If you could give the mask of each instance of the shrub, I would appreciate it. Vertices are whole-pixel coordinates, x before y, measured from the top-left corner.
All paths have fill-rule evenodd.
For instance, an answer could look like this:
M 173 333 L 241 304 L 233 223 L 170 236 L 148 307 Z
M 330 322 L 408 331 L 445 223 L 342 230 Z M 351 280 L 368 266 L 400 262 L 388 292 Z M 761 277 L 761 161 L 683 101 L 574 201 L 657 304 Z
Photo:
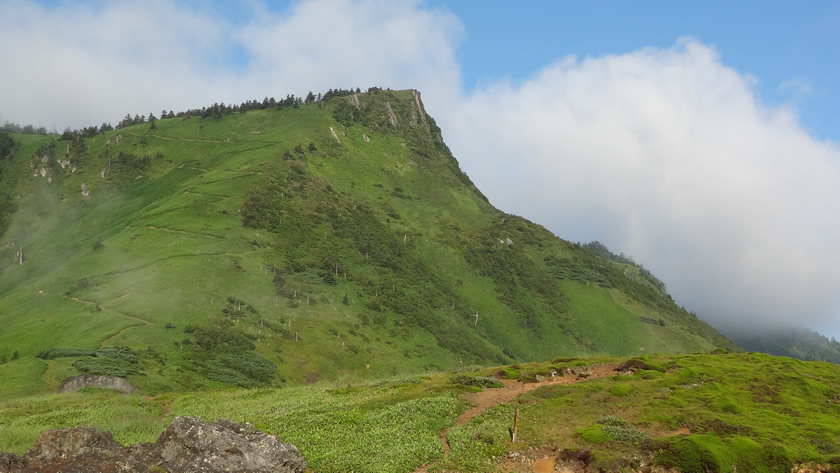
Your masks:
M 664 367 L 651 363 L 646 360 L 642 358 L 632 358 L 622 363 L 615 368 L 616 371 L 639 370 L 652 370 L 661 372 L 665 372 L 667 370 Z
M 466 386 L 472 386 L 482 388 L 500 388 L 504 386 L 504 384 L 494 378 L 486 377 L 479 377 L 462 374 L 456 374 L 451 377 L 450 381 L 455 384 Z
M 603 425 L 603 434 L 608 439 L 620 443 L 632 445 L 638 445 L 650 439 L 649 435 L 633 427 L 625 427 L 610 425 Z
M 697 432 L 710 433 L 720 436 L 735 435 L 742 435 L 746 436 L 753 435 L 753 431 L 750 427 L 738 425 L 732 425 L 719 419 L 712 419 L 710 420 L 704 421 L 694 426 L 693 430 L 697 431 Z
M 257 381 L 265 382 L 273 378 L 276 372 L 276 367 L 272 362 L 258 354 L 253 352 L 246 352 L 226 356 L 222 358 L 223 363 L 228 367 L 236 370 Z
M 103 357 L 87 357 L 74 361 L 73 366 L 81 372 L 97 375 L 124 377 L 138 372 L 137 367 L 130 363 L 120 359 Z
M 93 353 L 93 356 L 99 358 L 106 358 L 113 359 L 132 364 L 136 364 L 138 361 L 138 355 L 135 351 L 123 346 L 113 346 L 111 347 L 103 347 Z
M 630 395 L 634 391 L 633 387 L 626 385 L 615 385 L 610 388 L 610 393 L 617 397 L 626 397 Z
M 503 367 L 500 371 L 499 369 L 498 375 L 505 379 L 518 379 L 520 375 L 520 369 L 512 366 L 507 367 Z
M 610 415 L 599 418 L 595 425 L 581 429 L 577 433 L 581 438 L 591 443 L 602 443 L 609 441 L 632 445 L 639 445 L 650 440 L 650 436 L 632 426 L 627 420 Z
M 520 369 L 519 381 L 525 383 L 531 383 L 539 381 L 537 377 L 538 376 L 548 379 L 554 371 L 558 371 L 553 367 L 528 367 Z M 560 371 L 558 374 L 562 375 L 563 371 Z
M 213 327 L 206 327 L 195 330 L 195 343 L 201 348 L 205 350 L 223 353 L 239 352 L 253 350 L 256 346 L 241 333 L 232 327 L 223 328 Z
M 276 374 L 276 366 L 270 361 L 255 352 L 244 352 L 221 356 L 203 364 L 203 374 L 209 378 L 217 381 L 242 387 L 251 387 L 270 381 Z
M 583 428 L 576 431 L 576 435 L 586 442 L 593 444 L 599 444 L 604 443 L 608 440 L 604 432 L 604 426 L 598 425 L 595 425 Z
M 675 441 L 662 444 L 656 456 L 656 463 L 662 466 L 673 467 L 683 472 L 690 473 L 696 473 L 715 472 L 720 470 L 715 457 L 709 449 L 705 448 L 693 439 L 687 437 L 679 439 Z
M 630 422 L 624 419 L 620 418 L 610 415 L 604 416 L 595 421 L 598 424 L 623 427 L 631 425 Z
M 93 352 L 89 350 L 77 348 L 49 348 L 37 353 L 35 357 L 47 360 L 51 360 L 56 358 L 71 357 L 93 356 Z

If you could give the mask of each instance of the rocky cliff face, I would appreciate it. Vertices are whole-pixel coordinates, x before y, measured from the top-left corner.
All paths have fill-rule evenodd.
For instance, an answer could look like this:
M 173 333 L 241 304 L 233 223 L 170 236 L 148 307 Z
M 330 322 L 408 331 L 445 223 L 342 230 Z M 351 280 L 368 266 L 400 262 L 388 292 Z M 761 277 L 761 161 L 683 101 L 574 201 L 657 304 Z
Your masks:
M 0 473 L 83 473 L 156 471 L 202 473 L 232 472 L 241 473 L 302 473 L 308 465 L 295 446 L 284 442 L 278 437 L 256 430 L 249 424 L 238 424 L 227 420 L 205 423 L 200 418 L 177 417 L 154 443 L 125 447 L 116 442 L 109 432 L 101 432 L 89 427 L 52 430 L 44 432 L 34 446 L 23 456 L 0 453 Z

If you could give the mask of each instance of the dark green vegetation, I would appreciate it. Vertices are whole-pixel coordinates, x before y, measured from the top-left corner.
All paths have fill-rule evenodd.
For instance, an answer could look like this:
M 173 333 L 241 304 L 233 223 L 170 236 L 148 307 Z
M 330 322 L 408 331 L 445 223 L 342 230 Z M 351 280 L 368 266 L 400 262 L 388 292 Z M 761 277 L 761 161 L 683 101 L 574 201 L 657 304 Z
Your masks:
M 840 342 L 826 337 L 816 332 L 802 328 L 791 327 L 785 329 L 760 331 L 762 332 L 731 331 L 731 336 L 739 345 L 750 351 L 756 351 L 779 356 L 784 356 L 807 360 L 826 361 L 836 364 L 840 364 Z
M 1 397 L 52 390 L 62 378 L 82 371 L 122 373 L 147 393 L 310 382 L 320 379 L 377 378 L 403 373 L 444 370 L 467 363 L 508 363 L 568 355 L 706 351 L 737 348 L 707 325 L 675 305 L 663 289 L 631 263 L 603 259 L 579 245 L 562 241 L 538 225 L 494 209 L 460 169 L 415 91 L 372 90 L 371 94 L 332 94 L 328 100 L 296 100 L 279 108 L 226 110 L 219 106 L 146 122 L 135 117 L 114 130 L 105 124 L 61 137 L 13 134 L 12 152 L 0 162 L 0 223 L 9 222 L 0 242 L 0 357 L 20 357 L 4 368 L 36 373 L 35 378 L 1 386 Z M 134 354 L 132 361 L 95 355 L 102 347 L 122 347 Z M 33 357 L 57 349 L 79 350 L 79 356 Z
M 753 472 L 788 472 L 797 463 L 816 462 L 838 471 L 840 426 L 835 422 L 840 412 L 840 368 L 829 363 L 807 362 L 752 353 L 735 354 L 659 355 L 632 358 L 558 359 L 549 362 L 509 365 L 464 372 L 414 377 L 364 385 L 339 384 L 160 395 L 149 399 L 141 395 L 124 396 L 106 391 L 90 389 L 67 395 L 46 394 L 5 402 L 0 413 L 0 450 L 24 452 L 44 429 L 83 424 L 114 432 L 115 439 L 126 444 L 154 440 L 175 415 L 199 415 L 208 420 L 223 418 L 250 422 L 297 445 L 315 472 L 409 472 L 424 464 L 432 471 L 509 471 L 511 466 L 503 461 L 511 451 L 526 457 L 537 448 L 561 462 L 580 461 L 591 471 L 638 471 L 646 464 L 689 472 L 730 472 L 734 470 Z M 493 406 L 464 424 L 455 426 L 457 416 L 470 406 L 461 395 L 481 389 L 484 380 L 502 373 L 546 373 L 567 367 L 594 372 L 607 365 L 606 376 L 581 380 L 572 384 L 543 385 L 506 403 Z M 517 442 L 512 444 L 510 432 L 516 405 L 520 405 Z M 439 434 L 445 431 L 451 449 L 446 454 Z M 2 365 L 0 372 L 4 376 L 9 365 Z M 483 387 L 486 392 L 505 388 Z

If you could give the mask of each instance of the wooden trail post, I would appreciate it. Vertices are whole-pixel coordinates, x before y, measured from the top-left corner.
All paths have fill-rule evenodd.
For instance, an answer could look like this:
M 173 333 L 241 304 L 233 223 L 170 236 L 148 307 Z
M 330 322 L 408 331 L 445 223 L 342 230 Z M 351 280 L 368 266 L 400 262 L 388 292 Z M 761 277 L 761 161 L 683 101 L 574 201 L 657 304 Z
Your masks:
M 518 402 L 515 408 L 513 426 L 511 438 L 512 443 L 515 443 L 517 434 L 519 409 L 519 405 Z

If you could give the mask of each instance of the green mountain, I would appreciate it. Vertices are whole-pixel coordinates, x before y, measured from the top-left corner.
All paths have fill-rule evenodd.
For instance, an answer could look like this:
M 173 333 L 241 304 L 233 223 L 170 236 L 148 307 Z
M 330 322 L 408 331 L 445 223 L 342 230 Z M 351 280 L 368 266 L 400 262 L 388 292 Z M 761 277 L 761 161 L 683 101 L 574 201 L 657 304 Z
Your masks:
M 501 364 L 571 356 L 739 350 L 736 345 L 674 303 L 657 280 L 631 262 L 605 259 L 580 245 L 563 241 L 539 225 L 495 209 L 460 169 L 416 91 L 371 90 L 368 94 L 333 94 L 329 99 L 232 109 L 218 106 L 131 126 L 130 116 L 119 129 L 52 136 L 16 135 L 0 162 L 0 301 L 0 398 L 54 390 L 63 378 L 82 372 L 122 376 L 148 393 L 244 386 L 310 383 L 320 379 L 377 379 L 402 373 L 446 370 L 470 364 Z

